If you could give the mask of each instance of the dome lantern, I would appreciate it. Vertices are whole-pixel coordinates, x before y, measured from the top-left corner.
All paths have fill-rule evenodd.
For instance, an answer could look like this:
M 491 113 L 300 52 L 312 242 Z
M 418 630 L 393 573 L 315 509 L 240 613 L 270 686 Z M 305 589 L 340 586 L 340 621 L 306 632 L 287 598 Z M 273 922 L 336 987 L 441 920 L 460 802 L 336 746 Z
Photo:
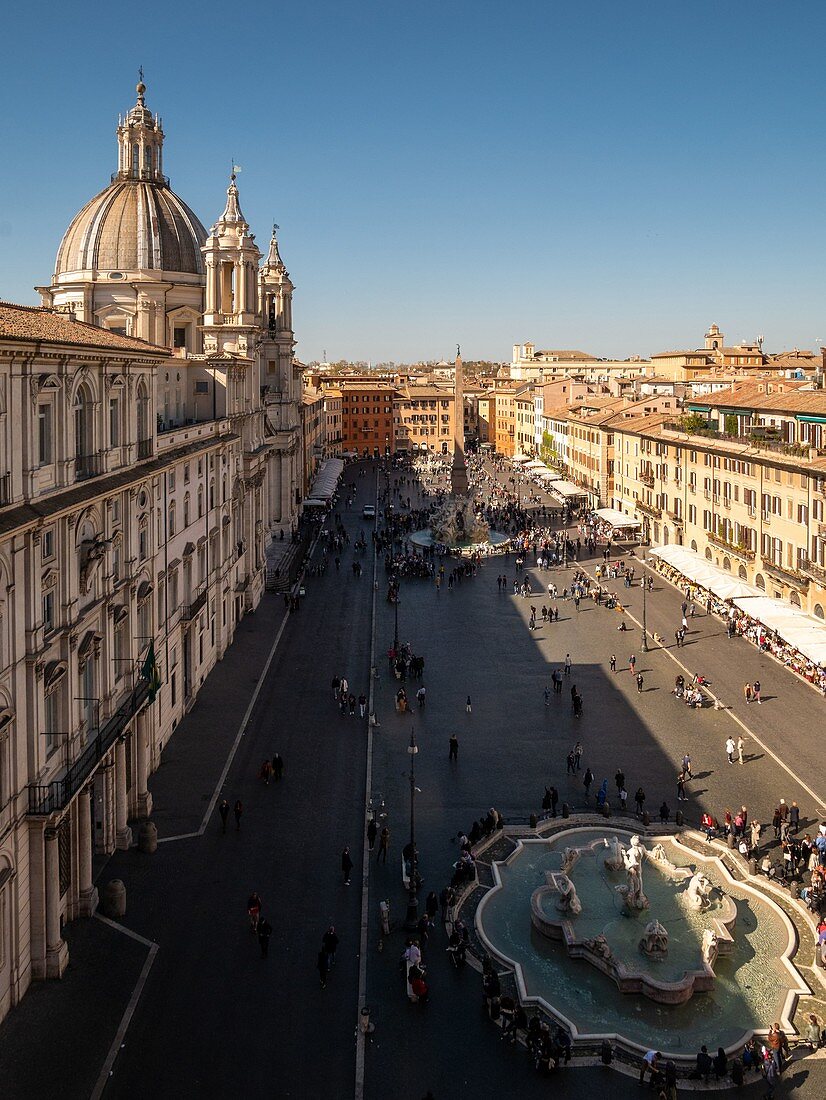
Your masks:
M 146 86 L 141 78 L 136 87 L 137 102 L 119 123 L 117 131 L 118 143 L 118 170 L 113 179 L 136 179 L 163 184 L 168 182 L 163 175 L 163 142 L 164 136 L 159 119 L 146 107 L 145 98 Z

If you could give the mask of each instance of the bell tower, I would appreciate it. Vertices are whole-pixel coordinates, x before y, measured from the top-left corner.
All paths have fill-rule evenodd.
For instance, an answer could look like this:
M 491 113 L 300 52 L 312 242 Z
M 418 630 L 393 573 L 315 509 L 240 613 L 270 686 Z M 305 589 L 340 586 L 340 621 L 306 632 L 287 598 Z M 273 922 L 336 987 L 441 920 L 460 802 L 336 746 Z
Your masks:
M 253 335 L 258 323 L 255 278 L 260 252 L 241 211 L 235 173 L 230 178 L 225 209 L 213 227 L 202 249 L 206 270 L 206 297 L 203 326 L 204 350 L 207 355 L 228 354 L 246 357 L 252 354 L 254 346 Z
M 296 384 L 292 367 L 295 341 L 292 323 L 292 298 L 294 287 L 280 254 L 277 237 L 278 226 L 274 223 L 267 256 L 259 272 L 259 296 L 260 326 L 264 336 L 261 359 L 263 370 L 262 384 L 277 390 L 293 399 L 300 400 L 300 379 Z

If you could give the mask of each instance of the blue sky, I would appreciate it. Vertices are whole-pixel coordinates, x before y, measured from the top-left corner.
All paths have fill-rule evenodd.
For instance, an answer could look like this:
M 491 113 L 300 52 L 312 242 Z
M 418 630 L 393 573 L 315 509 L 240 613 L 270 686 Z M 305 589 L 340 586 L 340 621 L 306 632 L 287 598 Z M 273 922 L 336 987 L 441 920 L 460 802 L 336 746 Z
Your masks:
M 61 235 L 76 210 L 106 183 L 116 164 L 116 115 L 133 104 L 137 66 L 144 65 L 148 105 L 165 119 L 165 167 L 174 188 L 209 226 L 221 212 L 230 162 L 243 165 L 239 183 L 244 212 L 264 247 L 273 218 L 280 223 L 282 254 L 297 286 L 294 315 L 300 356 L 405 361 L 451 355 L 458 341 L 466 357 L 508 359 L 514 341 L 621 356 L 698 345 L 709 322 L 718 321 L 730 342 L 765 334 L 768 349 L 824 344 L 824 77 L 816 47 L 823 39 L 826 8 L 813 2 L 607 2 L 603 0 L 354 2 L 114 3 L 14 7 L 4 15 L 4 68 L 0 82 L 0 297 L 35 303 L 34 284 L 48 281 Z

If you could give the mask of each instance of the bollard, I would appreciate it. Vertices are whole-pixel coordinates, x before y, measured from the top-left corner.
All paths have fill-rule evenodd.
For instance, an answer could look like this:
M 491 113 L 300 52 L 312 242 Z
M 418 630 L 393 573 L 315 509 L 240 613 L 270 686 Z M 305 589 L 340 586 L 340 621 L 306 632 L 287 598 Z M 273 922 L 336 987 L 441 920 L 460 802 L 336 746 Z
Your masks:
M 611 818 L 611 809 L 610 804 L 606 801 L 603 806 L 602 813 L 605 818 Z
M 140 851 L 149 854 L 154 853 L 157 849 L 157 827 L 149 819 L 141 824 L 138 834 L 138 847 Z
M 727 836 L 727 844 L 728 848 L 733 850 L 735 847 L 735 839 L 733 831 L 730 831 Z
M 798 899 L 800 895 L 800 888 L 799 884 L 797 880 L 793 880 L 790 884 L 789 888 L 791 899 Z
M 677 810 L 675 817 L 675 823 L 678 828 L 682 827 L 684 822 L 683 813 L 681 810 Z
M 613 1049 L 609 1039 L 603 1039 L 600 1054 L 602 1065 L 611 1065 L 613 1060 Z
M 642 825 L 647 828 L 650 824 L 650 816 L 648 812 L 644 811 L 642 815 Z
M 570 815 L 570 808 L 568 803 L 564 802 L 562 806 L 562 817 L 567 819 Z
M 109 880 L 104 888 L 103 903 L 104 912 L 110 918 L 120 918 L 126 915 L 126 891 L 124 883 L 120 879 Z
M 531 829 L 536 829 L 538 824 L 538 819 L 536 813 L 531 813 L 529 820 L 529 825 Z
M 751 858 L 748 863 L 749 874 L 752 876 L 756 876 L 758 872 L 758 866 L 756 858 Z

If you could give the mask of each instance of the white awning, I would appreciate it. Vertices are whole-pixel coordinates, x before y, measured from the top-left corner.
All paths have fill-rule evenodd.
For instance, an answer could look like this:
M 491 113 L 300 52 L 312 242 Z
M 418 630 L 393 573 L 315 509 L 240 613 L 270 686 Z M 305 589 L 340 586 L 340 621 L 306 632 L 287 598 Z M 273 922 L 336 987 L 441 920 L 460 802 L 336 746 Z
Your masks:
M 589 492 L 566 480 L 557 480 L 550 487 L 551 492 L 565 499 L 569 499 L 579 497 L 586 497 Z
M 526 463 L 530 461 L 529 457 L 521 453 L 513 455 L 512 461 L 516 463 Z
M 689 580 L 707 589 L 723 600 L 734 600 L 741 598 L 751 600 L 764 594 L 759 588 L 733 576 L 728 572 L 714 565 L 689 548 L 670 544 L 653 547 L 647 552 L 652 556 L 657 557 L 671 565 Z
M 808 659 L 821 666 L 826 666 L 826 624 L 812 617 L 784 602 L 761 594 L 755 597 L 734 599 L 735 605 L 751 617 L 759 621 L 769 630 L 777 634 L 788 644 L 798 650 Z
M 535 471 L 536 476 L 545 481 L 557 481 L 562 480 L 562 476 L 560 473 L 549 468 Z
M 526 469 L 531 470 L 543 470 L 548 468 L 545 463 L 538 460 L 530 460 L 526 465 Z
M 626 528 L 639 529 L 642 525 L 632 516 L 626 515 L 617 509 L 611 508 L 603 508 L 595 510 L 595 516 L 613 528 Z
M 334 494 L 344 467 L 344 462 L 339 458 L 329 458 L 322 463 L 314 479 L 309 499 L 320 500 L 329 500 Z

